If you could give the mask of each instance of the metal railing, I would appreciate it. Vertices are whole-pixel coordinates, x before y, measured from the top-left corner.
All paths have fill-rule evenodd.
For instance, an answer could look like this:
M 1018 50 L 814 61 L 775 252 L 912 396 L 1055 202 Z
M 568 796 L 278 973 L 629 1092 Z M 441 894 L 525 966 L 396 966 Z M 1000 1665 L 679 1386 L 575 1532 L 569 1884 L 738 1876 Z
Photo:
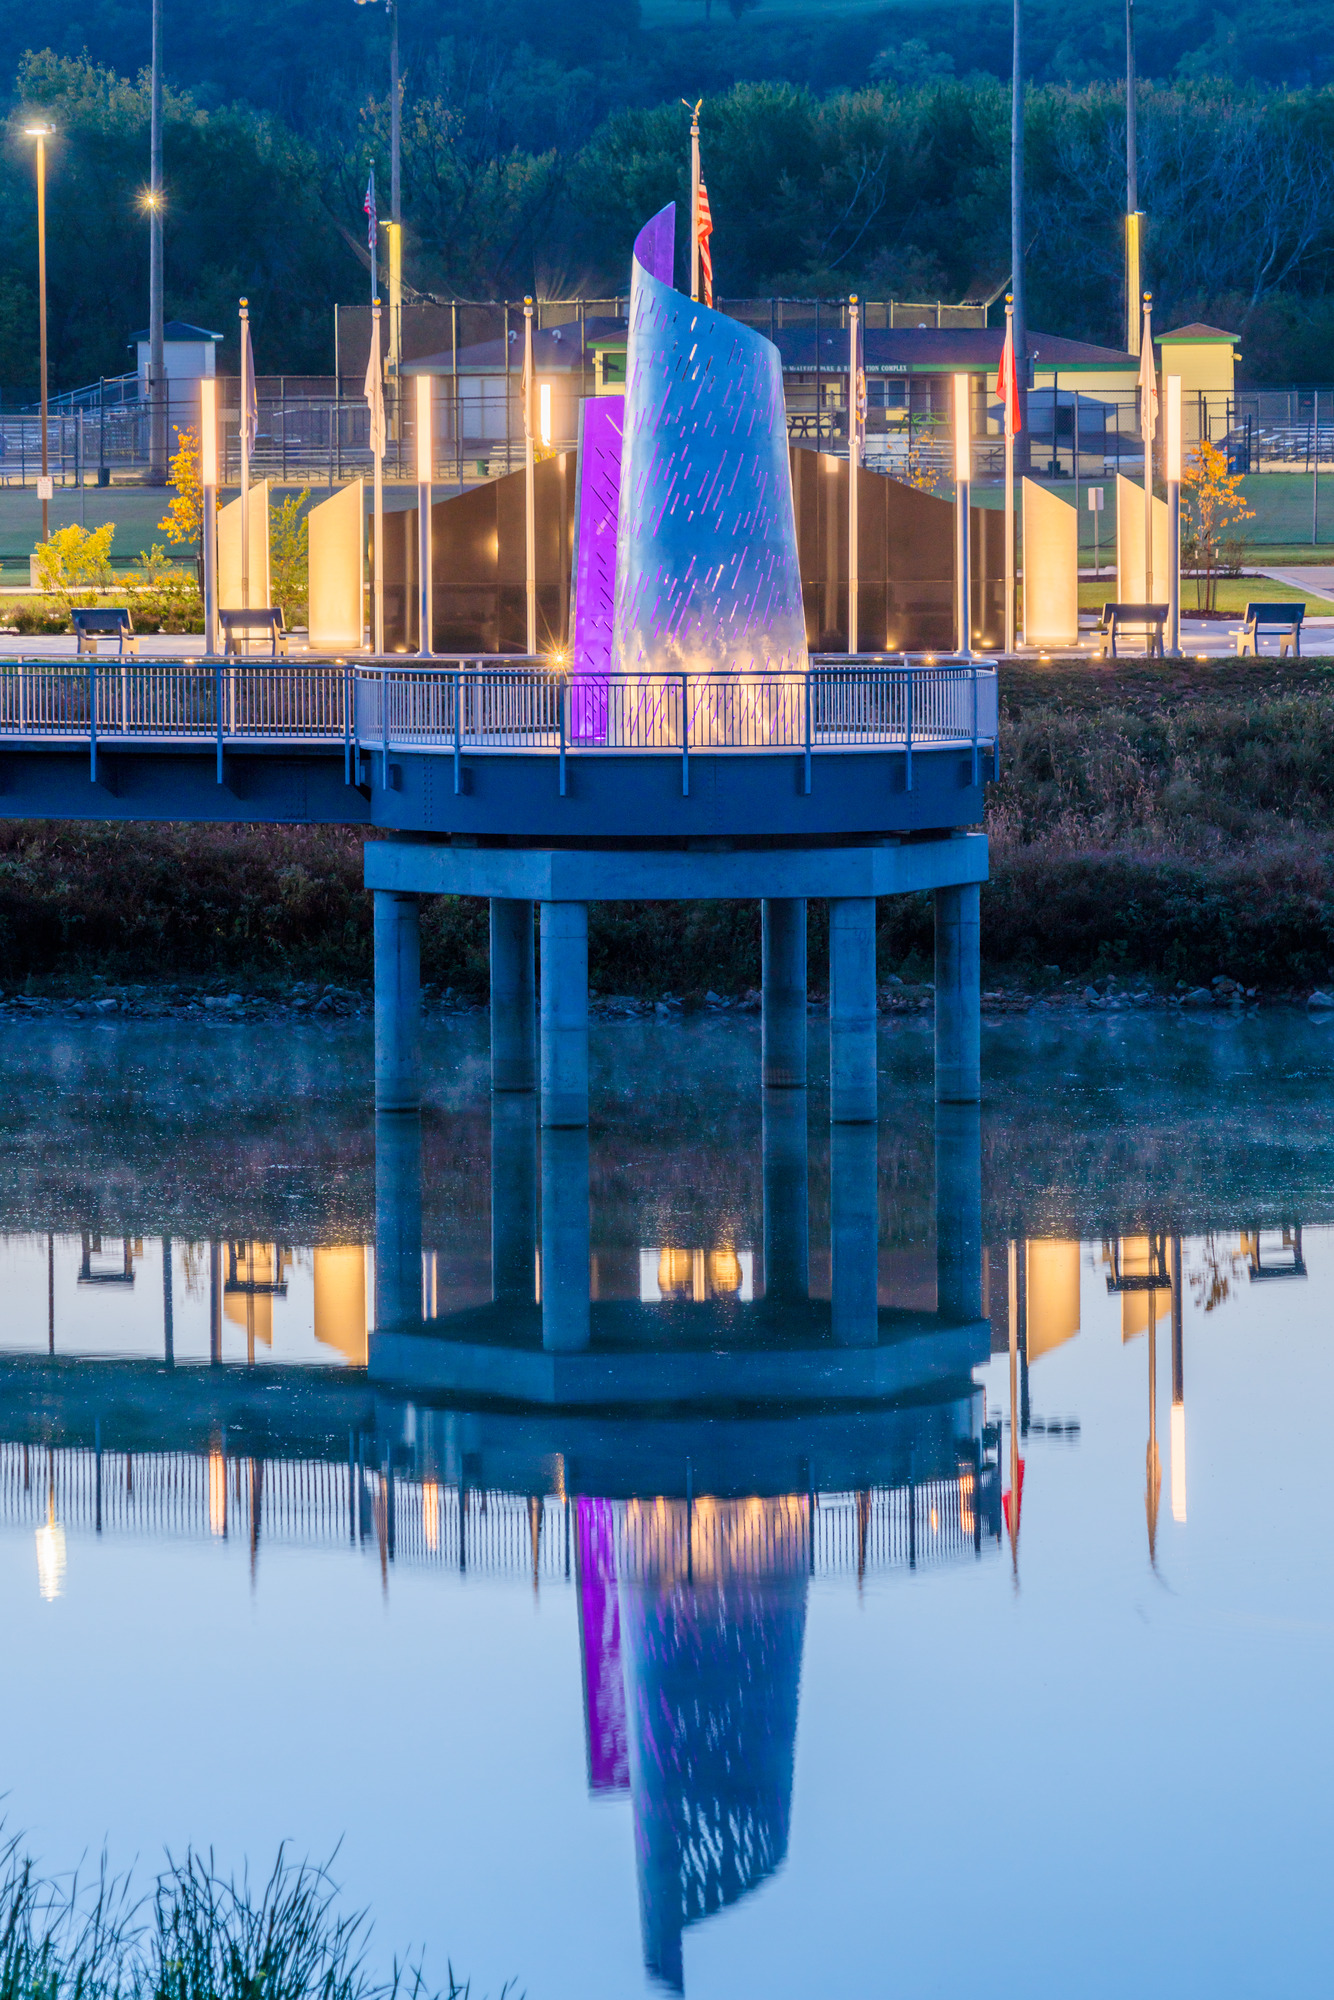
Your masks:
M 224 749 L 242 744 L 297 741 L 343 751 L 346 779 L 355 780 L 361 752 L 381 753 L 383 782 L 388 786 L 391 751 L 453 755 L 457 790 L 465 752 L 530 752 L 558 756 L 563 796 L 567 756 L 626 751 L 680 755 L 683 791 L 688 794 L 691 751 L 795 752 L 804 756 L 807 791 L 814 753 L 843 749 L 902 748 L 911 788 L 913 750 L 953 744 L 972 748 L 975 783 L 980 751 L 994 747 L 998 729 L 997 675 L 989 662 L 896 657 L 817 659 L 805 673 L 590 675 L 538 658 L 458 657 L 419 663 L 261 662 L 195 658 L 141 661 L 20 659 L 0 664 L 0 741 L 88 743 L 94 781 L 99 748 L 146 741 L 214 748 L 221 782 Z

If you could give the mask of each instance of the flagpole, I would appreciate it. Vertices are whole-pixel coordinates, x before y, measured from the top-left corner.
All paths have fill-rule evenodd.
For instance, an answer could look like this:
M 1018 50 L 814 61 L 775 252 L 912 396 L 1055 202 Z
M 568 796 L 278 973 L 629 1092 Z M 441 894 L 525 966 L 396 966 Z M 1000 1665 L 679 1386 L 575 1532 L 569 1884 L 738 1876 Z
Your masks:
M 422 372 L 416 379 L 416 445 L 418 493 L 419 635 L 419 657 L 430 658 L 433 652 L 433 548 L 432 489 L 434 465 L 433 432 L 432 377 Z
M 700 295 L 699 217 L 700 155 L 699 142 L 699 114 L 702 98 L 693 107 L 690 130 L 691 148 L 691 297 L 693 302 L 698 302 Z
M 525 327 L 524 412 L 525 468 L 526 649 L 529 656 L 535 656 L 537 651 L 535 519 L 535 463 L 532 403 L 534 386 L 533 327 L 534 302 L 531 297 L 524 297 Z
M 859 651 L 859 473 L 861 457 L 861 419 L 859 357 L 859 308 L 857 296 L 853 294 L 849 303 L 850 340 L 848 406 L 849 446 L 848 527 L 848 596 L 847 649 L 850 655 Z
M 380 303 L 378 297 L 373 304 L 373 322 L 372 331 L 373 355 L 380 385 L 378 423 L 373 412 L 372 423 L 374 451 L 373 610 L 372 639 L 374 651 L 379 656 L 384 654 L 383 480 L 384 420 L 382 376 L 380 372 Z
M 1144 448 L 1145 602 L 1153 602 L 1153 541 L 1152 526 L 1153 490 L 1152 416 L 1150 391 L 1146 386 L 1142 393 L 1141 417 Z M 1143 321 L 1142 344 L 1143 366 L 1153 373 L 1153 358 L 1151 326 L 1152 294 L 1146 291 L 1143 296 Z
M 955 374 L 953 378 L 954 444 L 956 494 L 956 592 L 957 652 L 964 659 L 971 659 L 970 627 L 971 593 L 969 519 L 971 473 L 971 378 L 966 374 Z
M 248 299 L 239 300 L 241 329 L 240 484 L 240 600 L 242 610 L 250 607 L 249 585 L 249 491 L 250 485 L 249 392 L 250 358 Z
M 1014 477 L 1014 440 L 1013 417 L 1014 384 L 1012 379 L 1006 386 L 1003 398 L 1005 495 L 1004 500 L 1005 573 L 1005 604 L 1004 649 L 1008 656 L 1016 652 L 1016 535 Z M 1014 341 L 1014 295 L 1006 295 L 1006 346 L 1012 378 L 1015 368 Z

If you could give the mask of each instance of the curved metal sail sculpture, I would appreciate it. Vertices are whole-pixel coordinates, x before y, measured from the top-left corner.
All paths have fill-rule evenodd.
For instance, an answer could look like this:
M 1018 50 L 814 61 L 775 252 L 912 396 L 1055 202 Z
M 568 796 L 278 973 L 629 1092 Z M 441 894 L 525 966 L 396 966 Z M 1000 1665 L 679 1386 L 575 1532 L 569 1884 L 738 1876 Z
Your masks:
M 799 573 L 780 357 L 773 343 L 738 322 L 686 298 L 671 286 L 675 204 L 656 215 L 640 233 L 634 248 L 618 524 L 613 669 L 621 673 L 742 675 L 806 670 L 808 655 Z

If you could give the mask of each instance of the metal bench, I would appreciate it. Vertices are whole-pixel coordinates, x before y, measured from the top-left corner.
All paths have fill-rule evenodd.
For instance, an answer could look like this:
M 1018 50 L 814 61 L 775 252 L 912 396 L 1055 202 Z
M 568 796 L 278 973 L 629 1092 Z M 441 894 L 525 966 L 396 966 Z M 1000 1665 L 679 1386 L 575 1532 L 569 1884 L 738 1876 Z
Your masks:
M 1263 632 L 1275 632 L 1279 635 L 1281 659 L 1290 649 L 1295 657 L 1300 657 L 1300 634 L 1306 606 L 1303 602 L 1253 602 L 1247 604 L 1242 625 L 1237 636 L 1237 655 L 1257 656 L 1260 637 Z
M 1164 657 L 1164 629 L 1169 613 L 1168 604 L 1105 602 L 1097 629 L 1102 638 L 1098 657 L 1118 657 L 1117 640 L 1128 628 L 1138 628 L 1145 634 L 1145 657 Z
M 97 655 L 99 639 L 116 639 L 118 655 L 137 657 L 138 639 L 134 632 L 130 610 L 125 606 L 80 607 L 72 608 L 72 618 L 76 635 L 76 653 Z
M 243 608 L 221 609 L 218 614 L 224 637 L 224 657 L 241 657 L 241 641 L 248 647 L 250 642 L 255 639 L 268 642 L 271 658 L 287 658 L 289 636 L 286 629 L 281 606 Z

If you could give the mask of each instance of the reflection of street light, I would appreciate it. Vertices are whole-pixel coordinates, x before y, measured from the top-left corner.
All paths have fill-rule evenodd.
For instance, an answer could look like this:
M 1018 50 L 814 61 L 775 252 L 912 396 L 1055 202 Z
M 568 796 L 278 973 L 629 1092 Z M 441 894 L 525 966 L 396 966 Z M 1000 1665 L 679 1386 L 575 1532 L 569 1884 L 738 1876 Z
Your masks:
M 42 512 L 42 541 L 49 539 L 49 515 L 50 483 L 48 471 L 48 385 L 45 204 L 45 141 L 55 130 L 49 124 L 24 128 L 25 135 L 37 141 L 36 172 L 39 280 L 40 410 L 41 451 L 40 491 Z
M 52 1602 L 61 1595 L 66 1565 L 65 1537 L 63 1527 L 55 1520 L 54 1499 L 54 1473 L 49 1476 L 48 1493 L 48 1521 L 36 1530 L 36 1548 L 40 1594 L 45 1601 Z

